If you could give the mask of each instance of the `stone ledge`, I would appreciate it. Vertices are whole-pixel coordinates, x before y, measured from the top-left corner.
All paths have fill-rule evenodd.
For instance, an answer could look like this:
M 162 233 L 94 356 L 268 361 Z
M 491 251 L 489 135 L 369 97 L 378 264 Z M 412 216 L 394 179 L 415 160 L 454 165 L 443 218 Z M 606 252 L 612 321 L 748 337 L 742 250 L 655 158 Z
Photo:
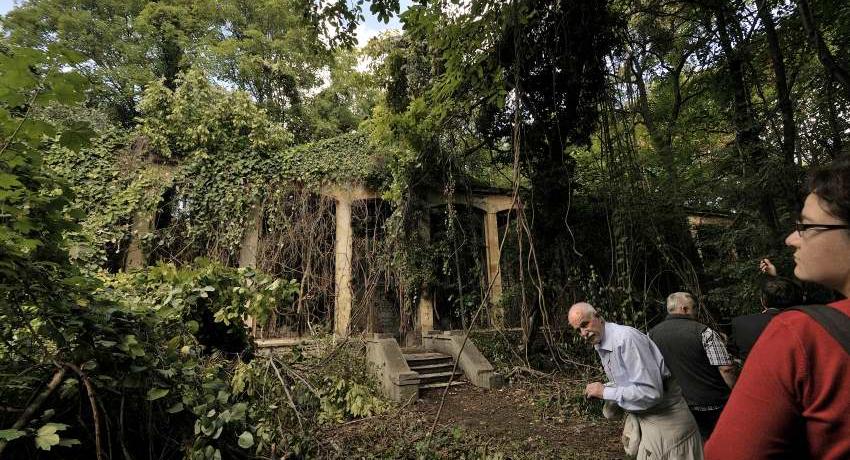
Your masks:
M 366 339 L 367 351 L 367 357 L 372 371 L 378 378 L 382 394 L 389 399 L 399 402 L 405 402 L 413 398 L 417 398 L 420 380 L 418 373 L 411 370 L 403 356 L 401 348 L 391 334 L 373 334 Z
M 494 368 L 477 348 L 470 337 L 464 345 L 464 331 L 428 331 L 433 333 L 423 336 L 423 345 L 426 349 L 446 354 L 458 361 L 458 365 L 463 371 L 468 380 L 473 384 L 480 387 L 491 389 L 496 389 L 504 386 L 504 377 L 497 373 Z

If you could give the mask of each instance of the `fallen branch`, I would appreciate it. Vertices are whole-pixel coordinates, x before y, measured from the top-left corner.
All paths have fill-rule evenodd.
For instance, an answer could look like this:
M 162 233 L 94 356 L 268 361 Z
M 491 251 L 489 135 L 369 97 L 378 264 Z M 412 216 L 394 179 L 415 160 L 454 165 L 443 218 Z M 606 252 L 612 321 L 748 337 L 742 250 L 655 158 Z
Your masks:
M 301 415 L 296 406 L 287 385 L 278 368 L 274 363 L 273 357 L 269 362 L 281 384 L 285 392 L 290 406 L 293 410 L 295 414 L 300 428 L 302 433 L 304 432 L 304 428 Z
M 544 378 L 552 378 L 553 375 L 524 366 L 515 366 L 510 370 L 506 376 L 507 379 L 509 379 L 514 375 L 518 373 L 523 373 L 528 374 L 535 377 Z

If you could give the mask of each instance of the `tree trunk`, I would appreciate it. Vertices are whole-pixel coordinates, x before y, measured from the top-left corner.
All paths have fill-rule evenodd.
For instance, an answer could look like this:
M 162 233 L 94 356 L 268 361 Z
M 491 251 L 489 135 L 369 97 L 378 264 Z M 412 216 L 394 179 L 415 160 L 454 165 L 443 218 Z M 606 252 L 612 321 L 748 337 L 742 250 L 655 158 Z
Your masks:
M 850 70 L 836 59 L 827 46 L 817 26 L 809 0 L 797 0 L 798 8 L 808 40 L 816 52 L 819 60 L 831 77 L 842 85 L 846 96 L 850 99 Z
M 768 53 L 770 57 L 775 77 L 775 85 L 777 96 L 777 105 L 782 117 L 783 134 L 782 141 L 783 160 L 787 167 L 793 167 L 795 163 L 795 151 L 797 135 L 797 130 L 794 118 L 794 111 L 790 96 L 790 90 L 788 86 L 784 59 L 776 30 L 773 16 L 765 0 L 757 0 L 757 6 L 758 14 L 764 26 L 768 47 Z
M 759 212 L 768 228 L 778 237 L 780 232 L 775 203 L 772 196 L 775 191 L 772 186 L 766 186 L 762 178 L 768 177 L 768 167 L 767 154 L 760 140 L 760 126 L 754 115 L 748 96 L 748 85 L 745 77 L 742 45 L 734 46 L 730 37 L 730 25 L 726 3 L 721 3 L 714 10 L 720 44 L 726 59 L 726 63 L 733 99 L 732 121 L 735 129 L 736 143 L 752 170 L 752 174 L 748 181 L 750 185 L 747 195 L 752 197 L 757 205 Z
M 838 119 L 838 114 L 836 108 L 836 100 L 834 92 L 834 81 L 827 72 L 824 84 L 826 91 L 826 97 L 823 103 L 826 105 L 828 116 L 828 121 L 830 128 L 831 139 L 832 141 L 828 152 L 833 159 L 842 151 L 843 147 L 842 134 Z
M 644 80 L 642 66 L 633 55 L 630 60 L 635 77 L 635 81 L 638 91 L 639 109 L 653 145 L 668 176 L 665 183 L 669 193 L 663 194 L 673 199 L 678 196 L 679 188 L 679 177 L 675 162 L 674 153 L 672 145 L 672 128 L 676 122 L 675 118 L 669 121 L 667 131 L 663 133 L 650 110 L 648 94 Z M 679 72 L 673 72 L 670 78 L 674 88 L 675 106 L 673 112 L 673 117 L 677 117 L 681 101 L 679 85 Z M 676 68 L 680 70 L 681 66 Z

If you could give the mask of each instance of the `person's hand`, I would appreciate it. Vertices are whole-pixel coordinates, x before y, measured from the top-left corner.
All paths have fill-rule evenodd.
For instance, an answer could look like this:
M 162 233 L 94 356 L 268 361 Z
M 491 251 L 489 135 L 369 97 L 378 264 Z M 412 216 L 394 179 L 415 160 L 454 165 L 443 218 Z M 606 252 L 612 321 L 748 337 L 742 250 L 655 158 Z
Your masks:
M 769 259 L 765 258 L 760 261 L 759 268 L 761 272 L 766 274 L 770 276 L 777 276 L 777 271 L 775 266 L 771 263 Z
M 586 387 L 585 394 L 585 398 L 592 398 L 603 399 L 603 393 L 604 385 L 600 382 L 589 383 Z

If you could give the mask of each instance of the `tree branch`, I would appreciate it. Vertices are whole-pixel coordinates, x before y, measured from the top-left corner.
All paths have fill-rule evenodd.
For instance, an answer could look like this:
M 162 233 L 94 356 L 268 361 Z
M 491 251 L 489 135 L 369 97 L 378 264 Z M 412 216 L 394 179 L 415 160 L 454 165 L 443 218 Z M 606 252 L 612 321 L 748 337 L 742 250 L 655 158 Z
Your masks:
M 64 367 L 59 367 L 54 373 L 46 388 L 26 407 L 21 415 L 11 427 L 12 430 L 18 430 L 22 428 L 31 420 L 34 415 L 40 408 L 44 402 L 55 390 L 62 382 L 66 372 Z M 0 440 L 0 458 L 7 444 L 6 440 Z

